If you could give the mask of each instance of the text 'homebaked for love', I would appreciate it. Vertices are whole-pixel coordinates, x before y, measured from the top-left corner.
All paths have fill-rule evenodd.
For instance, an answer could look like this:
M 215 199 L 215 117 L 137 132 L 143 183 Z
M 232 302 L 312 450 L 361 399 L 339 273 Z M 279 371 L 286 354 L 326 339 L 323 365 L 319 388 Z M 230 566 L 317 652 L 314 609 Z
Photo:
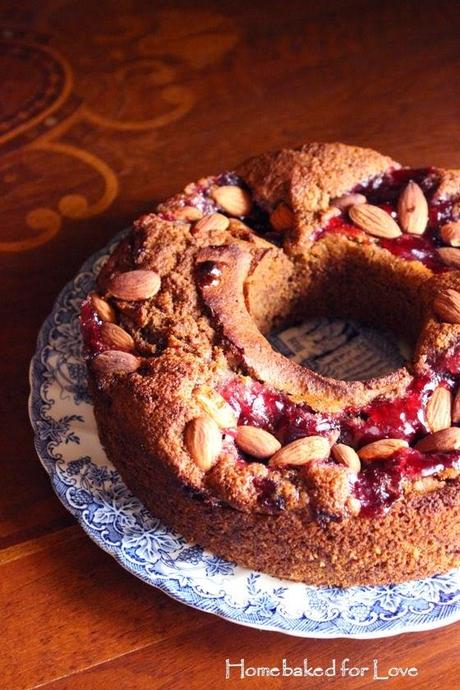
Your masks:
M 333 678 L 337 677 L 348 678 L 367 677 L 373 680 L 382 681 L 403 677 L 413 678 L 419 675 L 419 669 L 415 667 L 389 666 L 382 666 L 378 659 L 373 659 L 366 667 L 355 663 L 349 657 L 338 660 L 333 658 L 327 666 L 316 665 L 306 657 L 300 665 L 296 665 L 283 658 L 280 664 L 273 666 L 256 666 L 246 665 L 245 659 L 242 658 L 238 661 L 233 661 L 227 658 L 225 662 L 225 679 L 242 679 L 254 677 L 302 677 L 307 678 L 328 677 Z

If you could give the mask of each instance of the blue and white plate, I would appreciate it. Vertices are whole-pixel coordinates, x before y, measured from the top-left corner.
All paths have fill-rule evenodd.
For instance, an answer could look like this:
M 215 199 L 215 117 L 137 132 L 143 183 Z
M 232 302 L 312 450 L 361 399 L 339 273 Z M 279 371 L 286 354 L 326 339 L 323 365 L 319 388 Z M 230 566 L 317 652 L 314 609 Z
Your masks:
M 94 287 L 96 274 L 119 237 L 110 246 L 88 260 L 74 280 L 64 288 L 42 328 L 30 371 L 30 417 L 34 429 L 36 450 L 59 498 L 93 540 L 133 574 L 185 604 L 241 624 L 260 629 L 274 630 L 303 637 L 332 638 L 336 637 L 373 638 L 393 635 L 405 632 L 431 629 L 460 620 L 460 569 L 445 575 L 399 585 L 354 587 L 346 589 L 317 587 L 281 580 L 237 566 L 187 542 L 149 513 L 125 485 L 121 477 L 107 458 L 100 444 L 87 387 L 86 368 L 82 358 L 78 316 L 81 299 Z

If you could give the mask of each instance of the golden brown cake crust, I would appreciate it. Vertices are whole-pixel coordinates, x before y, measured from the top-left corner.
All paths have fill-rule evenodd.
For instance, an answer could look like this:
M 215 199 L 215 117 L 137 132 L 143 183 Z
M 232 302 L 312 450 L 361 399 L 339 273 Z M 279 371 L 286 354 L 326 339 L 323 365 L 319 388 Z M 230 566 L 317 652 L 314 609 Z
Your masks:
M 435 429 L 428 427 L 428 402 L 438 382 L 452 397 L 456 389 L 456 373 L 440 373 L 440 356 L 450 356 L 460 338 L 460 323 L 440 319 L 436 304 L 448 290 L 460 293 L 460 273 L 456 270 L 437 272 L 437 268 L 393 254 L 382 241 L 351 225 L 337 201 L 351 193 L 372 195 L 382 181 L 401 171 L 400 164 L 374 151 L 338 144 L 309 144 L 297 150 L 285 150 L 249 159 L 233 173 L 201 179 L 136 222 L 132 231 L 117 247 L 98 276 L 98 295 L 114 311 L 116 324 L 127 336 L 106 328 L 91 296 L 86 307 L 95 327 L 90 340 L 85 328 L 91 389 L 100 436 L 109 457 L 150 510 L 187 537 L 236 562 L 275 575 L 317 584 L 351 585 L 399 581 L 445 571 L 460 564 L 460 461 L 448 462 L 427 481 L 407 474 L 398 482 L 398 497 L 374 518 L 364 513 L 363 493 L 358 490 L 361 472 L 326 456 L 278 463 L 276 457 L 241 454 L 236 427 L 238 412 L 227 394 L 234 385 L 272 391 L 282 404 L 315 421 L 311 431 L 299 435 L 325 438 L 330 447 L 353 437 L 356 455 L 364 445 L 363 421 L 383 402 L 396 403 L 424 381 L 422 421 L 409 439 L 410 446 Z M 413 363 L 377 380 L 346 382 L 323 377 L 273 351 L 263 333 L 310 315 L 328 315 L 359 319 L 400 332 L 416 346 Z M 460 173 L 431 169 L 422 176 L 430 188 L 430 205 L 449 203 L 450 220 L 457 220 Z M 419 451 L 400 448 L 392 454 L 398 467 L 421 462 Z M 276 210 L 282 207 L 287 221 L 283 231 L 274 232 Z M 456 451 L 457 420 L 451 418 L 451 449 Z M 253 418 L 241 415 L 238 425 L 251 426 Z M 120 350 L 127 355 L 111 360 L 111 352 Z M 340 235 L 333 231 L 339 221 L 345 223 Z M 373 471 L 362 463 L 363 476 Z M 128 276 L 128 291 L 120 276 Z
M 188 539 L 205 546 L 217 554 L 247 567 L 281 577 L 318 585 L 352 586 L 358 584 L 395 583 L 424 577 L 460 566 L 460 479 L 452 481 L 440 490 L 423 495 L 411 495 L 383 518 L 351 519 L 345 522 L 332 522 L 322 525 L 312 519 L 308 507 L 272 515 L 236 510 L 227 505 L 206 501 L 187 492 L 157 460 L 126 447 L 125 436 L 113 436 L 113 427 L 108 423 L 109 411 L 98 408 L 98 424 L 103 444 L 111 449 L 111 459 L 129 483 L 132 490 L 154 513 Z

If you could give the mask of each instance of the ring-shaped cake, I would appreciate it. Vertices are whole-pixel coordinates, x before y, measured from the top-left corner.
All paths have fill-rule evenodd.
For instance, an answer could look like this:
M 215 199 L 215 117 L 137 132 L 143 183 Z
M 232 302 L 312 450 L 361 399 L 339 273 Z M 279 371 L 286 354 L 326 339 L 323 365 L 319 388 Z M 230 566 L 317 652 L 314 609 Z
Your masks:
M 135 223 L 131 232 L 120 242 L 98 276 L 97 288 L 82 304 L 81 323 L 99 434 L 107 453 L 130 487 L 152 511 L 188 538 L 240 564 L 281 577 L 322 585 L 347 585 L 397 582 L 447 571 L 460 563 L 460 171 L 406 168 L 375 151 L 339 144 L 310 144 L 297 149 L 269 153 L 246 161 L 234 172 L 200 179 Z M 324 377 L 275 352 L 266 337 L 272 330 L 324 315 L 351 319 L 394 332 L 410 344 L 415 355 L 406 365 L 377 379 L 345 381 Z

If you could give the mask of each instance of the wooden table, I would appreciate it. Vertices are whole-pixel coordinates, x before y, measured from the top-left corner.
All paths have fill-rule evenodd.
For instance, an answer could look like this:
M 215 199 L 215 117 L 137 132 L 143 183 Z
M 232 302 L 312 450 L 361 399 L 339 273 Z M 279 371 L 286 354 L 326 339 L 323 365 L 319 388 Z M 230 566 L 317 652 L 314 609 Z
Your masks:
M 0 116 L 2 215 L 0 254 L 2 282 L 5 292 L 2 302 L 2 489 L 0 494 L 1 688 L 220 688 L 237 686 L 259 688 L 367 688 L 379 683 L 368 678 L 285 679 L 224 680 L 225 659 L 245 660 L 247 666 L 272 666 L 285 659 L 297 666 L 305 657 L 318 666 L 349 657 L 355 666 L 368 666 L 375 657 L 383 670 L 391 666 L 418 667 L 418 678 L 383 682 L 379 688 L 456 688 L 460 669 L 460 624 L 435 631 L 364 642 L 307 640 L 243 628 L 185 607 L 128 574 L 91 542 L 59 503 L 35 454 L 27 414 L 27 370 L 38 330 L 61 287 L 74 275 L 82 261 L 134 218 L 189 181 L 207 173 L 228 169 L 250 153 L 317 140 L 339 140 L 373 146 L 408 164 L 460 167 L 459 127 L 460 13 L 458 2 L 388 1 L 286 2 L 150 2 L 66 0 L 5 0 L 1 3 Z

